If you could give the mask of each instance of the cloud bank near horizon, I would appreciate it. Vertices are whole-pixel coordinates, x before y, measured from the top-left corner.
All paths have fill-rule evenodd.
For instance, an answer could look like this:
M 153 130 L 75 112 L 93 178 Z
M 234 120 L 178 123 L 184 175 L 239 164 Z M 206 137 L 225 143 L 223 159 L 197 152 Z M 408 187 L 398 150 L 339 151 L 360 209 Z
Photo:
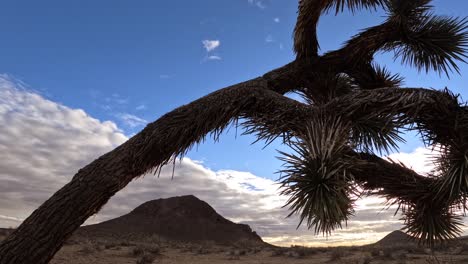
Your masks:
M 128 139 L 114 122 L 108 121 L 103 122 L 93 118 L 81 109 L 74 109 L 46 99 L 40 95 L 25 88 L 7 75 L 0 75 L 0 166 L 0 227 L 17 226 L 36 208 L 56 191 L 70 180 L 79 169 L 101 155 L 123 143 Z M 132 182 L 109 201 L 99 213 L 88 220 L 87 224 L 101 222 L 127 213 L 137 206 L 148 200 L 191 194 L 207 202 L 223 216 L 233 221 L 248 224 L 268 242 L 280 245 L 298 244 L 320 246 L 369 243 L 379 239 L 389 232 L 401 228 L 401 223 L 393 210 L 382 211 L 384 200 L 374 197 L 366 198 L 357 202 L 356 216 L 351 219 L 343 230 L 338 230 L 328 237 L 316 236 L 304 227 L 296 228 L 299 221 L 296 216 L 286 218 L 289 212 L 287 208 L 283 208 L 287 197 L 278 195 L 278 184 L 273 180 L 256 176 L 251 173 L 232 170 L 221 170 L 215 171 L 207 167 L 201 162 L 185 158 L 176 164 L 174 180 L 172 178 L 172 166 L 164 167 L 160 177 L 147 175 Z M 424 149 L 418 149 L 414 153 L 406 154 L 402 152 L 391 157 L 407 162 L 417 160 L 426 153 Z

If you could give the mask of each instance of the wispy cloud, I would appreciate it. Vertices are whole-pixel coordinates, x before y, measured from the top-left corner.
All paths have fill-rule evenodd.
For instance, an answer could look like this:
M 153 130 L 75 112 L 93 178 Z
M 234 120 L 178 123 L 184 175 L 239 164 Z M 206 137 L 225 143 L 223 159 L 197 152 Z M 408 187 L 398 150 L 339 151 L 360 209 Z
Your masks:
M 205 51 L 210 52 L 212 51 L 219 47 L 221 43 L 220 42 L 219 40 L 204 40 L 202 41 L 203 47 L 207 50 Z
M 146 120 L 131 114 L 125 113 L 121 113 L 116 116 L 123 121 L 125 125 L 130 126 L 128 127 L 134 128 L 140 126 L 146 125 L 149 122 Z
M 267 37 L 265 38 L 265 42 L 270 43 L 274 42 L 275 41 L 272 35 L 271 34 L 267 35 Z
M 120 95 L 121 94 L 113 93 L 110 97 L 106 97 L 104 100 L 109 103 L 113 103 L 123 105 L 128 104 L 129 100 L 128 98 L 125 98 Z
M 280 22 L 280 18 L 276 17 L 272 20 L 276 23 L 279 23 Z
M 143 110 L 144 110 L 148 107 L 144 104 L 140 104 L 142 105 L 139 105 L 134 109 L 140 111 Z
M 167 79 L 171 78 L 171 75 L 165 74 L 160 74 L 159 77 L 161 79 Z
M 252 5 L 254 5 L 261 9 L 265 9 L 266 7 L 266 1 L 264 0 L 248 0 L 248 3 Z
M 215 55 L 210 55 L 212 56 L 208 56 L 207 59 L 210 60 L 221 60 L 223 59 L 219 56 Z

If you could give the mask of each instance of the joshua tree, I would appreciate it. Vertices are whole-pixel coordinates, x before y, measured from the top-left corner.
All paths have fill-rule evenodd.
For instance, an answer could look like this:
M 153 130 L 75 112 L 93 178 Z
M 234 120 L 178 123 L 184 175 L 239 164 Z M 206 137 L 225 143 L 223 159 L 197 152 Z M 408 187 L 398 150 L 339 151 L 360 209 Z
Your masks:
M 30 215 L 0 246 L 0 264 L 47 263 L 61 247 L 64 242 L 87 218 L 96 213 L 116 193 L 134 179 L 146 173 L 156 171 L 175 158 L 183 156 L 194 144 L 198 144 L 209 134 L 216 139 L 227 126 L 240 120 L 247 133 L 254 134 L 259 140 L 268 142 L 278 138 L 292 149 L 291 153 L 282 153 L 285 164 L 282 175 L 283 193 L 290 196 L 288 203 L 293 213 L 298 213 L 308 226 L 318 232 L 329 233 L 343 223 L 353 212 L 353 202 L 363 194 L 376 194 L 399 206 L 407 233 L 429 245 L 455 237 L 460 233 L 461 218 L 465 209 L 468 189 L 468 109 L 448 90 L 439 91 L 421 88 L 401 88 L 401 78 L 376 65 L 372 59 L 377 51 L 392 51 L 406 63 L 419 69 L 447 74 L 459 70 L 456 61 L 463 61 L 468 41 L 467 24 L 465 19 L 436 16 L 431 11 L 430 0 L 301 0 L 294 35 L 295 60 L 284 66 L 257 78 L 222 89 L 167 113 L 116 149 L 102 156 L 77 172 L 73 179 Z M 382 24 L 365 29 L 345 43 L 342 48 L 321 55 L 315 29 L 323 12 L 383 8 L 388 16 Z M 377 155 L 397 148 L 402 132 L 416 130 L 427 145 L 436 147 L 441 153 L 435 160 L 436 168 L 430 175 L 420 175 L 401 164 L 383 159 Z M 301 94 L 305 100 L 299 101 L 284 96 L 291 92 Z

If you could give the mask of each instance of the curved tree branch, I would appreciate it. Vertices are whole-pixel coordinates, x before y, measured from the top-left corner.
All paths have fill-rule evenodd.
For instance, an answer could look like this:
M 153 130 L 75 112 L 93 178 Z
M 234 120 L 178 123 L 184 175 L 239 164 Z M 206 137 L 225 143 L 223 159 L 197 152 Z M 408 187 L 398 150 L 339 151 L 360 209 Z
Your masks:
M 327 11 L 335 7 L 335 13 L 341 12 L 346 8 L 347 8 L 354 12 L 358 9 L 363 8 L 371 9 L 384 4 L 384 0 L 299 0 L 298 12 L 298 16 L 294 32 L 294 50 L 296 53 L 299 60 L 305 59 L 305 60 L 317 57 L 318 53 L 319 45 L 317 38 L 317 27 L 320 17 L 324 11 Z
M 294 31 L 294 50 L 296 53 L 298 59 L 310 59 L 318 55 L 319 44 L 317 38 L 317 26 L 320 16 L 322 12 L 329 0 L 299 0 L 298 17 Z

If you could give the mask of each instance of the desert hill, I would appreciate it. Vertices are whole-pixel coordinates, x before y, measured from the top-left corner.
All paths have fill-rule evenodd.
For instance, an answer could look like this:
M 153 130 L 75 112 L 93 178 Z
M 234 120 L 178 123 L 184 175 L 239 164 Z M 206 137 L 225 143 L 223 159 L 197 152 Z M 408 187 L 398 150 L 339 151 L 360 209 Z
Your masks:
M 242 241 L 260 243 L 264 243 L 260 237 L 247 225 L 234 223 L 226 219 L 220 215 L 207 203 L 192 195 L 153 200 L 142 204 L 129 213 L 120 217 L 94 225 L 84 226 L 77 231 L 76 235 L 82 235 L 90 237 L 109 237 L 135 239 L 157 235 L 169 240 L 189 242 L 202 241 L 211 241 L 222 244 L 230 244 Z
M 373 245 L 384 246 L 393 246 L 398 245 L 396 246 L 411 245 L 416 245 L 417 241 L 413 240 L 410 236 L 403 232 L 399 230 L 395 230 L 397 231 L 393 231 L 377 242 Z

